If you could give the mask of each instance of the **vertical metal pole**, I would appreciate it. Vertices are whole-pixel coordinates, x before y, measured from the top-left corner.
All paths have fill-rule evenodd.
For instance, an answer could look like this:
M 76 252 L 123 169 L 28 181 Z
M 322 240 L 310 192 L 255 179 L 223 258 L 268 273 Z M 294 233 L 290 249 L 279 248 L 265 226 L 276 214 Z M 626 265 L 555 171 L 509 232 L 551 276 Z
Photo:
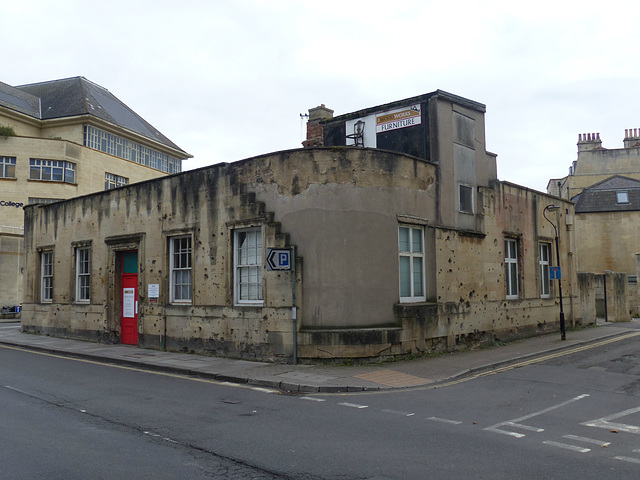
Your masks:
M 608 322 L 608 316 L 607 295 L 607 288 L 606 275 L 606 271 L 603 276 L 603 280 L 604 300 L 605 320 L 605 322 Z
M 558 281 L 559 291 L 560 313 L 560 320 L 561 340 L 566 340 L 565 318 L 563 308 L 562 283 L 562 273 Z M 558 265 L 560 266 L 559 240 L 559 239 L 556 231 L 555 241 L 557 260 L 558 258 Z M 562 268 L 560 268 L 560 272 L 562 272 Z
M 293 364 L 297 366 L 297 320 L 296 301 L 296 297 L 295 293 L 296 287 L 295 259 L 295 246 L 291 246 L 291 272 L 292 294 L 292 317 L 293 339 Z

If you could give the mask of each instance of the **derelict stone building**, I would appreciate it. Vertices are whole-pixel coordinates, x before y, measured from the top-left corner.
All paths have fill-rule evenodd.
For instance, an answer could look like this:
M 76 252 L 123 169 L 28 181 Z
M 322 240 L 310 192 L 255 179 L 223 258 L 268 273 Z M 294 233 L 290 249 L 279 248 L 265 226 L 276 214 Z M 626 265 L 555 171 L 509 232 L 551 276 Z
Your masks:
M 497 180 L 495 156 L 484 149 L 484 105 L 440 91 L 435 92 L 335 118 L 325 106 L 310 110 L 308 148 L 272 153 L 236 162 L 212 166 L 49 205 L 29 206 L 25 210 L 26 296 L 23 306 L 23 329 L 30 332 L 236 357 L 286 361 L 293 359 L 372 358 L 425 352 L 486 339 L 518 337 L 558 327 L 557 293 L 547 274 L 554 261 L 552 226 L 541 217 L 544 207 L 554 203 L 562 208 L 552 217 L 563 232 L 571 232 L 573 203 Z M 570 241 L 561 245 L 567 319 L 579 323 Z M 53 270 L 42 273 L 42 258 L 53 258 Z M 53 285 L 50 302 L 42 296 L 44 285 Z

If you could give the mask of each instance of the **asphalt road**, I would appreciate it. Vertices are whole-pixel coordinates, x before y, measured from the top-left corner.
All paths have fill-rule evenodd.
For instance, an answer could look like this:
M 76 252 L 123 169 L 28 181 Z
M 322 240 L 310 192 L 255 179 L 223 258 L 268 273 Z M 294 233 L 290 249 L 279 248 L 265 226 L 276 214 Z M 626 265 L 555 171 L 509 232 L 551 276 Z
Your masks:
M 384 393 L 289 396 L 266 390 L 243 387 L 35 353 L 0 346 L 0 459 L 3 479 L 211 479 L 407 479 L 412 478 L 562 479 L 637 479 L 640 472 L 640 344 L 634 339 L 522 366 L 445 385 Z

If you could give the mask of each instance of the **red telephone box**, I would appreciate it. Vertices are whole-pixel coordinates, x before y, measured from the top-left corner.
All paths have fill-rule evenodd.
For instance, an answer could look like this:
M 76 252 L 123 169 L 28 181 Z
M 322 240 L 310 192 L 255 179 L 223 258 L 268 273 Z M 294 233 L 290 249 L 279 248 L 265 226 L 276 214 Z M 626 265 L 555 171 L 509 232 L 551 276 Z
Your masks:
M 123 252 L 121 257 L 122 259 L 121 298 L 122 302 L 121 317 L 121 341 L 123 344 L 138 345 L 138 251 L 131 251 L 129 252 Z

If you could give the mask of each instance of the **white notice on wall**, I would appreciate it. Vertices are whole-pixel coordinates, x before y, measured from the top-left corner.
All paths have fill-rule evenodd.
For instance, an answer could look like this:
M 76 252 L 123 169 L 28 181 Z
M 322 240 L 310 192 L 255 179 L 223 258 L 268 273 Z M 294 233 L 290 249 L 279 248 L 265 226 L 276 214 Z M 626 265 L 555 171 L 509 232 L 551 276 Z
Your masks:
M 128 318 L 135 318 L 135 288 L 123 288 L 123 317 Z
M 148 284 L 148 294 L 149 298 L 158 298 L 159 296 L 159 284 Z

